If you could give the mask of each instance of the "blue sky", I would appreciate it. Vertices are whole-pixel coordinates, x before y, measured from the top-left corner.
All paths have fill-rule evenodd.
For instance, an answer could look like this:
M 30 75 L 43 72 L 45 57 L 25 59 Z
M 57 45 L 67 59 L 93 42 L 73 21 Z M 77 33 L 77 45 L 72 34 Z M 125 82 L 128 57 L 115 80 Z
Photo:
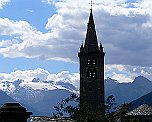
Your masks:
M 29 0 L 0 0 L 0 71 L 1 75 L 11 74 L 12 72 L 33 70 L 33 73 L 38 68 L 44 69 L 47 72 L 56 74 L 65 71 L 69 71 L 69 73 L 79 73 L 79 66 L 77 54 L 79 50 L 79 46 L 84 42 L 90 6 L 89 4 L 90 0 L 84 0 L 86 1 L 78 0 Z M 106 55 L 105 59 L 106 65 L 106 77 L 114 78 L 122 82 L 125 81 L 127 82 L 133 80 L 134 76 L 143 75 L 151 79 L 152 79 L 151 72 L 152 68 L 152 58 L 151 54 L 152 50 L 151 46 L 152 44 L 152 4 L 151 0 L 96 0 L 93 6 L 93 12 L 96 24 L 96 28 L 98 36 L 98 41 L 103 44 Z
M 0 11 L 0 17 L 3 18 L 9 18 L 9 19 L 14 21 L 18 21 L 23 20 L 21 21 L 26 21 L 32 25 L 35 28 L 43 33 L 45 33 L 47 32 L 45 28 L 45 26 L 48 20 L 52 15 L 56 13 L 56 9 L 55 6 L 50 4 L 44 3 L 40 0 L 33 0 L 31 3 L 31 0 L 12 0 L 5 6 Z M 16 58 L 6 57 L 0 56 L 1 63 L 0 64 L 0 72 L 11 72 L 17 70 L 26 70 L 39 68 L 43 68 L 51 72 L 56 73 L 65 70 L 67 70 L 71 72 L 78 72 L 78 64 L 76 63 L 67 62 L 50 60 L 42 60 L 38 58 L 22 58 L 18 57 Z M 1 35 L 0 38 L 1 40 L 12 39 L 15 37 L 12 34 L 11 36 L 5 35 Z
M 52 5 L 44 4 L 40 1 L 42 0 L 33 0 L 31 3 L 31 0 L 13 0 L 9 3 L 0 11 L 2 19 L 3 18 L 8 18 L 12 20 L 19 21 L 19 20 L 23 20 L 28 22 L 34 26 L 39 30 L 43 32 L 45 32 L 45 24 L 47 23 L 47 19 L 52 16 L 55 12 L 56 10 L 54 6 Z

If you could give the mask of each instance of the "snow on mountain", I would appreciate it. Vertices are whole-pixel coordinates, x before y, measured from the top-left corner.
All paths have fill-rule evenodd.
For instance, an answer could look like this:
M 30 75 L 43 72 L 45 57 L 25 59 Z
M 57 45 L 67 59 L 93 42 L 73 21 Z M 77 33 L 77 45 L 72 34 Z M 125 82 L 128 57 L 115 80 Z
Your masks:
M 35 70 L 21 71 L 16 71 L 12 73 L 8 74 L 0 74 L 0 90 L 4 91 L 8 95 L 12 97 L 15 100 L 21 103 L 23 103 L 33 107 L 42 113 L 43 111 L 43 115 L 50 115 L 54 111 L 53 106 L 58 102 L 67 97 L 72 93 L 78 93 L 79 91 L 79 74 L 77 73 L 69 73 L 68 71 L 64 71 L 60 73 L 56 74 L 51 74 L 47 71 L 39 68 Z M 134 81 L 129 83 L 120 83 L 116 80 L 109 78 L 105 79 L 105 94 L 106 94 L 105 98 L 106 98 L 110 95 L 114 95 L 118 104 L 124 103 L 125 102 L 129 102 L 138 98 L 152 91 L 152 82 L 142 76 L 138 76 L 140 77 L 136 77 Z
M 68 71 L 64 71 L 60 73 L 56 74 L 51 74 L 47 71 L 43 69 L 39 68 L 35 70 L 20 71 L 16 71 L 9 74 L 3 73 L 0 74 L 0 90 L 2 90 L 5 92 L 15 100 L 21 103 L 26 104 L 33 107 L 45 115 L 51 114 L 51 110 L 53 110 L 53 106 L 57 104 L 56 103 L 60 101 L 64 98 L 68 97 L 71 93 L 78 93 L 79 89 L 79 74 L 77 73 L 69 73 Z M 50 110 L 49 108 L 50 106 Z
M 67 97 L 72 93 L 78 93 L 78 89 L 76 87 L 69 83 L 60 81 L 59 82 L 51 81 L 40 81 L 39 78 L 34 78 L 31 82 L 27 82 L 23 80 L 18 79 L 18 80 L 12 82 L 6 81 L 4 81 L 0 82 L 1 89 L 4 91 L 15 100 L 21 103 L 23 103 L 33 107 L 35 109 L 44 114 L 41 115 L 49 115 L 54 112 L 52 111 L 54 110 L 53 108 L 56 104 L 58 102 Z M 14 89 L 11 89 L 12 88 Z
M 78 73 L 71 73 L 71 75 L 68 71 L 64 71 L 60 73 L 56 74 L 51 74 L 47 71 L 43 69 L 39 68 L 35 70 L 20 71 L 16 71 L 9 74 L 2 73 L 0 77 L 0 90 L 2 90 L 4 91 L 18 101 L 24 100 L 25 102 L 23 103 L 35 103 L 40 100 L 43 99 L 43 94 L 40 92 L 43 91 L 61 89 L 68 90 L 68 91 L 77 93 L 77 92 L 79 88 L 79 77 Z
M 54 90 L 54 86 L 51 85 L 58 83 L 57 82 L 63 81 L 62 82 L 71 84 L 77 88 L 78 90 L 79 86 L 79 73 L 69 73 L 69 71 L 63 71 L 59 73 L 55 74 L 52 74 L 45 70 L 40 68 L 38 68 L 35 70 L 18 71 L 13 72 L 9 74 L 3 73 L 0 74 L 0 82 L 1 80 L 0 87 L 2 90 L 3 86 L 2 81 L 3 83 L 7 81 L 8 81 L 10 85 L 10 82 L 13 82 L 19 80 L 17 79 L 23 80 L 25 81 L 20 84 L 20 85 L 24 86 L 28 86 L 33 88 L 34 89 L 44 89 L 44 88 L 52 90 L 53 88 Z M 11 89 L 13 90 L 13 86 L 9 86 L 12 87 Z M 51 82 L 52 80 L 53 82 L 53 83 Z M 59 84 L 58 87 L 60 87 Z M 48 85 L 49 84 L 50 82 L 50 85 Z M 47 86 L 46 85 L 47 83 Z
M 18 101 L 21 99 L 25 99 L 25 101 L 29 101 L 30 103 L 32 102 L 36 102 L 40 100 L 41 99 L 43 99 L 43 94 L 42 96 L 41 91 L 50 91 L 59 89 L 66 90 L 68 91 L 77 93 L 78 89 L 76 89 L 76 87 L 69 83 L 65 83 L 60 81 L 59 82 L 49 81 L 38 81 L 40 80 L 35 78 L 30 82 L 26 82 L 23 80 L 21 80 L 19 79 L 13 82 L 6 81 L 2 81 L 0 84 L 1 84 L 1 90 L 5 91 L 5 92 L 11 96 L 13 96 L 14 99 Z M 23 98 L 20 98 L 23 94 L 29 97 L 27 99 L 24 95 Z M 31 98 L 32 100 L 32 101 L 30 100 Z

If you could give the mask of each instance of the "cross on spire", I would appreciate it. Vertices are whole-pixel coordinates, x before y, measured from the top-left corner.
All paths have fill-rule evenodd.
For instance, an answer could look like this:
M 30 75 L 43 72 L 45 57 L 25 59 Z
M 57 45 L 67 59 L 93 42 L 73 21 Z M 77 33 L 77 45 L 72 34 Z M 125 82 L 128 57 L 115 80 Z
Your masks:
M 92 8 L 93 4 L 96 4 L 92 2 L 94 1 L 91 0 L 91 3 L 88 4 L 91 4 L 91 9 L 90 9 L 92 12 Z

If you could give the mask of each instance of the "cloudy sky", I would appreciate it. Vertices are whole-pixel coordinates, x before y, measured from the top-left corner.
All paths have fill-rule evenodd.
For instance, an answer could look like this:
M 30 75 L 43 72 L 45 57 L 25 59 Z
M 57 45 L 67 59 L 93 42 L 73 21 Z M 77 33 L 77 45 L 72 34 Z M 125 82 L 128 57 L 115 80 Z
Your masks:
M 77 55 L 80 45 L 84 42 L 88 18 L 90 10 L 90 0 L 19 0 L 0 0 L 0 80 L 12 80 L 29 77 L 27 78 L 39 77 L 43 80 L 50 80 L 59 76 L 59 73 L 63 77 L 78 77 L 79 69 L 79 61 Z M 106 52 L 105 60 L 106 64 L 106 70 L 105 77 L 110 77 L 116 79 L 120 82 L 131 82 L 137 75 L 142 75 L 152 80 L 152 0 L 94 0 L 93 11 L 98 37 L 98 41 L 102 43 L 104 47 L 104 51 Z

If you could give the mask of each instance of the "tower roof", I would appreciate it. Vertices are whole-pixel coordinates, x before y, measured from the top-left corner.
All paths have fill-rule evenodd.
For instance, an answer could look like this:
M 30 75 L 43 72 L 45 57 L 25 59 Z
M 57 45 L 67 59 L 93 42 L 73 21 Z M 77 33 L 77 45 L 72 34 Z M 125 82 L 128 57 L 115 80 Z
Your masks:
M 94 21 L 92 10 L 91 8 L 89 19 L 87 28 L 87 32 L 86 36 L 85 43 L 84 47 L 85 51 L 89 52 L 93 52 L 98 51 L 99 48 L 98 45 L 96 33 Z
M 89 22 L 87 22 L 91 24 L 91 22 L 94 26 L 94 20 L 92 10 L 91 8 L 90 11 Z

